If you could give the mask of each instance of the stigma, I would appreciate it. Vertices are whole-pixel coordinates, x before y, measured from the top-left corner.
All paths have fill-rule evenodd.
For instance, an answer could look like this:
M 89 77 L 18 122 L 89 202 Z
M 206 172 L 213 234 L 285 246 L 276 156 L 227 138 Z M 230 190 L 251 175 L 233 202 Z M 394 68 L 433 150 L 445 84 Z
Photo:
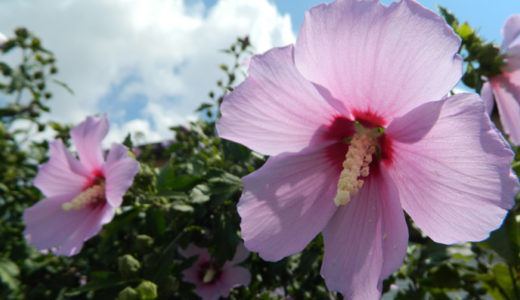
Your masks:
M 215 269 L 211 267 L 207 269 L 205 273 L 202 281 L 204 282 L 202 283 L 209 283 L 213 281 L 214 280 L 217 273 Z
M 376 149 L 376 138 L 372 132 L 366 131 L 358 131 L 353 136 L 343 164 L 342 163 L 343 169 L 340 175 L 337 188 L 337 193 L 334 199 L 334 203 L 338 206 L 344 205 L 351 201 L 351 196 L 356 194 L 362 186 L 364 182 L 360 177 L 368 177 L 370 170 L 370 164 Z
M 104 201 L 105 197 L 105 183 L 100 183 L 90 187 L 85 190 L 71 201 L 62 204 L 62 209 L 65 211 L 74 210 L 78 210 L 82 209 L 91 204 L 94 204 L 101 201 Z

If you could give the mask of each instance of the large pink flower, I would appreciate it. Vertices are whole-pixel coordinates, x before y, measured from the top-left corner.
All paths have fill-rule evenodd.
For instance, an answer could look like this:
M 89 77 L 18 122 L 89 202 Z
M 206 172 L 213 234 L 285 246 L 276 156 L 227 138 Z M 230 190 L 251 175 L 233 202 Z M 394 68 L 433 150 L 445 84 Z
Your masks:
M 29 242 L 40 250 L 45 250 L 49 249 L 57 254 L 70 256 L 79 253 L 84 242 L 99 232 L 103 224 L 110 222 L 114 215 L 115 209 L 121 205 L 123 196 L 132 183 L 139 168 L 138 162 L 127 156 L 127 148 L 119 144 L 113 144 L 105 161 L 101 144 L 108 131 L 108 122 L 105 116 L 100 118 L 90 117 L 72 130 L 70 134 L 78 153 L 79 161 L 70 154 L 64 146 L 61 140 L 56 140 L 50 144 L 50 160 L 41 166 L 34 183 L 47 197 L 24 211 L 23 217 L 26 227 L 24 234 Z
M 493 95 L 498 108 L 502 125 L 511 142 L 516 145 L 520 145 L 520 39 L 517 38 L 520 36 L 520 15 L 513 15 L 507 19 L 502 29 L 503 40 L 502 47 L 502 51 L 505 56 L 506 65 L 502 69 L 502 74 L 491 77 L 483 86 L 481 93 L 482 98 L 485 102 L 489 112 L 491 112 L 493 105 Z
M 323 234 L 325 250 L 321 272 L 329 288 L 343 293 L 347 299 L 374 299 L 379 297 L 382 280 L 401 265 L 406 252 L 408 235 L 403 208 L 429 237 L 442 243 L 483 240 L 502 223 L 519 186 L 510 169 L 513 153 L 491 123 L 480 100 L 474 94 L 461 94 L 448 98 L 444 98 L 462 76 L 462 62 L 457 53 L 460 40 L 439 16 L 410 0 L 384 6 L 377 1 L 340 0 L 312 8 L 306 15 L 295 45 L 271 50 L 252 59 L 248 78 L 225 98 L 221 106 L 222 116 L 217 125 L 220 136 L 243 144 L 254 150 L 271 156 L 259 170 L 243 178 L 244 188 L 238 207 L 245 246 L 267 260 L 275 261 L 300 251 L 319 233 Z
M 250 272 L 246 269 L 237 265 L 247 259 L 249 253 L 241 243 L 237 248 L 234 256 L 231 261 L 226 261 L 223 266 L 219 267 L 211 257 L 207 249 L 202 249 L 191 244 L 184 250 L 179 250 L 180 254 L 186 258 L 199 256 L 191 267 L 183 271 L 184 281 L 195 284 L 196 288 L 195 291 L 203 300 L 215 300 L 222 296 L 227 298 L 231 289 L 235 287 L 249 285 L 251 278 Z

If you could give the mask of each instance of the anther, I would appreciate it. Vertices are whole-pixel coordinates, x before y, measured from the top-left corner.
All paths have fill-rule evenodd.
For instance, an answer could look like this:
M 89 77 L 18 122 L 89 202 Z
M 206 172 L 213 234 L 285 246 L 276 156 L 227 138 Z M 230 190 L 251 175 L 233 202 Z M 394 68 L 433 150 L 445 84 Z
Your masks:
M 350 200 L 352 196 L 356 194 L 365 182 L 358 177 L 367 177 L 369 174 L 372 157 L 376 150 L 375 139 L 367 134 L 357 132 L 359 133 L 355 133 L 350 143 L 350 146 L 343 163 L 343 168 L 338 183 L 337 193 L 334 199 L 335 204 L 338 206 L 347 204 Z
M 216 272 L 213 268 L 209 268 L 205 273 L 204 277 L 203 278 L 203 283 L 208 283 L 212 282 L 216 274 Z
M 62 205 L 62 209 L 66 211 L 71 210 L 78 210 L 83 208 L 90 204 L 92 204 L 104 199 L 105 195 L 105 183 L 100 183 L 102 184 L 97 184 L 90 187 L 85 190 L 70 202 L 64 203 Z

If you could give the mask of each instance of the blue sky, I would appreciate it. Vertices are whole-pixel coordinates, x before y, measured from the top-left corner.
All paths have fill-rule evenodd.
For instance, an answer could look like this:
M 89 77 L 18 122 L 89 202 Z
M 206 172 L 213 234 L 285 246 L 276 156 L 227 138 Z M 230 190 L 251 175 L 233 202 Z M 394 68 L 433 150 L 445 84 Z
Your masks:
M 467 21 L 473 27 L 479 29 L 479 33 L 490 41 L 493 40 L 497 42 L 501 41 L 500 30 L 505 19 L 510 15 L 520 13 L 520 0 L 500 0 L 496 1 L 486 0 L 418 0 L 422 5 L 437 12 L 436 8 L 436 4 L 446 7 L 456 15 L 461 22 Z M 273 1 L 282 13 L 290 13 L 295 33 L 303 21 L 304 12 L 311 7 L 324 2 L 316 0 L 300 0 L 296 1 L 284 0 Z M 382 0 L 386 5 L 393 0 Z M 213 0 L 207 0 L 208 2 L 216 2 Z
M 137 142 L 147 143 L 172 138 L 169 127 L 197 118 L 194 111 L 201 103 L 208 100 L 207 95 L 221 75 L 218 65 L 230 59 L 218 51 L 227 47 L 239 36 L 249 35 L 258 53 L 294 42 L 306 10 L 323 2 L 318 0 L 77 0 L 33 0 L 29 1 L 11 0 L 0 0 L 0 32 L 9 35 L 16 26 L 25 26 L 41 37 L 44 45 L 55 53 L 60 71 L 58 78 L 67 83 L 76 93 L 71 95 L 58 88 L 54 91 L 49 119 L 70 124 L 78 124 L 88 115 L 106 112 L 111 122 L 111 129 L 107 142 L 121 141 L 128 132 L 145 138 Z M 445 6 L 455 14 L 461 22 L 467 21 L 486 39 L 501 43 L 500 30 L 505 19 L 512 14 L 520 13 L 520 0 L 418 0 L 423 5 L 436 11 L 435 3 Z M 392 0 L 381 0 L 387 4 Z

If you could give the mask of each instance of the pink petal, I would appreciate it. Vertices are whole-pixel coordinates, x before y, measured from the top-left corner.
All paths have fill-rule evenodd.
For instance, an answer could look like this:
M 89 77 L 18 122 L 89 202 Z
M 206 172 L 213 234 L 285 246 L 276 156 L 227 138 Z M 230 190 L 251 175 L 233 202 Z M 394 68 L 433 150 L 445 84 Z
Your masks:
M 275 261 L 300 251 L 323 229 L 336 209 L 333 200 L 336 193 L 336 186 L 341 170 L 341 162 L 333 164 L 325 151 L 305 151 L 295 154 L 283 154 L 269 158 L 265 165 L 255 172 L 243 178 L 244 190 L 238 206 L 238 211 L 242 219 L 241 224 L 242 236 L 248 249 L 257 252 L 264 260 Z
M 221 276 L 216 282 L 209 284 L 198 283 L 195 292 L 203 299 L 217 299 L 220 297 L 228 297 L 231 290 L 235 287 L 241 286 L 249 284 L 251 279 L 251 275 L 249 271 L 242 267 L 233 267 L 222 270 Z
M 193 264 L 190 268 L 185 269 L 182 273 L 183 273 L 183 281 L 188 282 L 198 285 L 203 284 L 200 279 L 198 274 L 199 270 L 199 267 L 202 263 L 210 261 L 210 256 L 207 249 L 203 249 L 198 247 L 193 244 L 189 244 L 187 248 L 183 249 L 179 248 L 178 250 L 179 254 L 186 258 L 192 257 L 194 256 L 198 256 L 197 260 Z
M 221 286 L 218 284 L 213 284 L 211 285 L 198 285 L 195 290 L 195 293 L 200 296 L 203 300 L 216 300 L 220 298 L 220 296 L 225 296 L 229 294 L 229 290 L 227 294 L 223 291 L 221 290 Z
M 113 144 L 106 161 L 102 168 L 106 181 L 106 195 L 108 203 L 113 207 L 117 207 L 121 205 L 123 196 L 132 184 L 135 176 L 139 170 L 139 163 L 134 159 L 129 157 L 127 153 L 129 149 L 119 144 Z
M 502 31 L 503 38 L 502 47 L 503 51 L 507 51 L 507 50 L 512 43 L 520 36 L 520 16 L 518 13 L 517 15 L 513 15 L 508 18 L 504 24 Z
M 222 286 L 221 289 L 229 291 L 236 287 L 249 285 L 251 280 L 251 273 L 246 269 L 239 266 L 236 266 L 221 270 L 223 271 L 217 283 Z M 222 296 L 228 296 L 229 292 L 227 294 Z
M 400 267 L 406 254 L 408 234 L 403 212 L 400 206 L 398 193 L 391 180 L 385 175 L 378 175 L 371 175 L 357 195 L 347 205 L 340 207 L 323 232 L 325 249 L 321 271 L 329 289 L 341 292 L 346 299 L 380 299 L 382 280 Z
M 461 40 L 440 17 L 413 1 L 404 0 L 386 7 L 376 1 L 343 0 L 317 6 L 308 11 L 298 36 L 295 48 L 295 64 L 303 76 L 327 89 L 340 103 L 334 107 L 347 116 L 354 110 L 371 112 L 391 119 L 404 114 L 411 109 L 425 102 L 440 99 L 454 87 L 462 75 L 462 59 L 456 54 Z
M 35 186 L 41 190 L 47 197 L 51 197 L 66 194 L 79 194 L 82 190 L 89 183 L 88 172 L 67 150 L 64 146 L 61 140 L 57 140 L 49 144 L 50 152 L 50 158 L 48 162 L 40 166 L 38 173 L 34 181 Z
M 24 234 L 29 242 L 37 248 L 41 250 L 54 248 L 58 248 L 56 253 L 70 256 L 78 253 L 83 243 L 98 232 L 102 225 L 110 221 L 106 217 L 107 212 L 103 209 L 103 204 L 94 210 L 87 208 L 79 210 L 73 210 L 65 211 L 61 208 L 63 203 L 71 201 L 78 194 L 65 194 L 44 199 L 24 211 L 23 218 L 26 227 Z
M 509 71 L 515 70 L 520 68 L 520 40 L 518 40 L 518 41 L 508 48 L 506 53 L 506 60 L 507 64 L 506 69 Z
M 250 252 L 246 249 L 243 243 L 241 243 L 237 246 L 233 259 L 229 262 L 228 262 L 225 264 L 229 263 L 230 265 L 234 265 L 239 264 L 246 260 L 249 256 Z
M 508 134 L 511 142 L 516 145 L 520 145 L 520 85 L 517 86 L 509 81 L 509 79 L 503 76 L 494 76 L 491 82 L 501 121 L 504 131 Z
M 385 132 L 392 141 L 392 163 L 383 165 L 398 187 L 402 206 L 418 226 L 435 241 L 448 244 L 465 241 L 477 241 L 485 239 L 491 231 L 499 227 L 508 210 L 513 204 L 513 200 L 518 188 L 518 181 L 511 173 L 510 164 L 513 158 L 513 153 L 491 123 L 484 109 L 484 104 L 473 94 L 460 94 L 441 101 L 428 103 L 393 121 Z M 432 124 L 430 115 L 435 115 L 438 119 Z M 417 127 L 424 135 L 417 139 Z
M 202 284 L 198 274 L 199 270 L 198 269 L 198 265 L 194 263 L 191 267 L 186 269 L 182 271 L 183 276 L 183 280 L 184 282 L 188 282 L 197 285 Z
M 494 98 L 493 93 L 490 82 L 485 82 L 481 90 L 480 94 L 485 106 L 486 110 L 489 115 L 492 113 L 494 105 Z
M 56 254 L 70 256 L 79 253 L 85 241 L 96 235 L 101 229 L 103 225 L 109 223 L 113 219 L 115 212 L 114 208 L 113 208 L 108 205 L 100 205 L 93 209 L 84 209 L 89 213 L 80 222 L 77 230 L 69 236 L 67 240 L 56 252 Z
M 314 134 L 321 127 L 330 124 L 337 113 L 323 98 L 311 83 L 304 79 L 294 67 L 292 46 L 282 48 L 275 48 L 262 55 L 257 55 L 252 58 L 249 70 L 249 77 L 231 93 L 226 96 L 221 106 L 222 117 L 217 124 L 219 135 L 224 138 L 243 144 L 256 151 L 270 155 L 274 155 L 284 152 L 297 152 L 308 146 L 317 144 L 324 139 Z
M 92 172 L 100 170 L 103 162 L 103 155 L 101 145 L 101 143 L 108 131 L 109 124 L 105 114 L 101 118 L 89 117 L 84 121 L 70 131 L 70 134 L 78 153 L 81 163 L 87 167 Z

